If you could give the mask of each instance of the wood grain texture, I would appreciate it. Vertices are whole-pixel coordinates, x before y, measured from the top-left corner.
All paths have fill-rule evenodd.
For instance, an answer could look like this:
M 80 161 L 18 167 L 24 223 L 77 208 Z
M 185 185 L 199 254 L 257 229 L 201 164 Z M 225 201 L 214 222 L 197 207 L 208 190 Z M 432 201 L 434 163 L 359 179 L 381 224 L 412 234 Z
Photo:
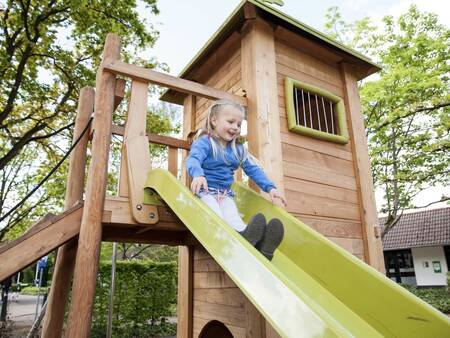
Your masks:
M 52 286 L 49 293 L 46 313 L 44 319 L 42 333 L 43 337 L 52 337 L 56 338 L 61 336 L 64 318 L 64 313 L 74 269 L 77 247 L 77 239 L 75 238 L 58 249 L 52 279 Z M 77 202 L 83 200 L 84 184 L 86 165 L 87 146 L 89 139 L 89 132 L 87 132 L 74 149 L 70 159 L 66 185 L 65 202 L 65 208 L 66 210 Z M 89 120 L 89 119 L 94 110 L 95 94 L 93 87 L 83 87 L 80 92 L 76 119 L 74 128 L 73 143 L 78 139 Z M 121 92 L 121 88 L 116 87 L 116 101 Z M 119 104 L 121 99 L 115 103 Z
M 177 324 L 177 338 L 191 338 L 193 335 L 193 255 L 194 247 L 190 246 L 179 246 L 178 269 L 178 285 Z
M 97 73 L 96 84 L 95 111 L 95 118 L 93 122 L 94 132 L 91 151 L 92 157 L 89 168 L 84 209 L 79 238 L 72 293 L 72 302 L 70 310 L 67 337 L 89 337 L 91 324 L 94 294 L 95 289 L 102 230 L 101 222 L 103 211 L 103 206 L 106 188 L 106 181 L 109 149 L 111 138 L 112 113 L 114 108 L 114 95 L 116 79 L 115 74 L 104 72 L 103 66 L 119 59 L 121 45 L 120 38 L 113 34 L 107 34 L 102 63 Z
M 324 170 L 320 168 L 314 168 L 300 164 L 293 163 L 291 162 L 283 161 L 283 166 L 285 175 L 289 177 L 306 180 L 307 181 L 315 182 L 327 185 L 353 190 L 357 190 L 356 182 L 355 178 L 330 172 L 331 171 Z
M 353 220 L 345 219 L 341 219 L 331 218 L 320 216 L 301 214 L 297 213 L 293 215 L 304 223 L 310 226 L 315 230 L 328 237 L 334 237 L 353 238 L 362 239 L 362 235 L 361 222 Z
M 353 144 L 355 160 L 354 162 L 357 182 L 360 193 L 360 208 L 363 226 L 363 235 L 365 242 L 365 256 L 366 262 L 381 272 L 385 271 L 382 247 L 380 238 L 376 238 L 374 229 L 378 226 L 378 220 L 370 162 L 366 137 L 357 84 L 356 70 L 347 64 L 342 64 L 341 71 L 345 88 L 345 96 L 347 111 L 350 117 L 349 126 L 349 130 Z
M 219 321 L 225 324 L 240 327 L 245 327 L 245 309 L 241 307 L 225 305 L 209 303 L 201 301 L 194 300 L 193 304 L 194 308 L 194 317 L 196 317 L 208 320 L 214 319 Z
M 139 81 L 144 81 L 169 88 L 178 91 L 203 97 L 214 100 L 221 99 L 225 99 L 240 103 L 244 106 L 248 106 L 245 98 L 238 96 L 188 80 L 179 78 L 163 73 L 119 61 L 116 61 L 109 63 L 105 66 L 105 70 L 117 75 L 127 76 Z
M 283 160 L 294 163 L 298 162 L 302 163 L 302 165 L 314 168 L 320 168 L 323 170 L 354 178 L 355 176 L 353 161 L 348 161 L 324 154 L 319 153 L 311 150 L 284 143 L 283 142 L 282 148 L 283 156 Z
M 79 231 L 83 209 L 81 203 L 66 211 L 60 215 L 46 218 L 46 220 L 37 224 L 35 228 L 25 235 L 8 245 L 1 248 L 0 257 L 1 264 L 0 267 L 0 281 L 4 280 L 8 277 L 19 271 L 63 244 L 77 235 Z
M 256 156 L 267 174 L 275 183 L 280 192 L 284 193 L 283 173 L 279 119 L 279 114 L 277 90 L 277 76 L 274 39 L 272 26 L 260 18 L 246 21 L 242 30 L 241 51 L 242 59 L 241 63 L 242 69 L 242 84 L 248 99 L 248 136 L 250 152 Z

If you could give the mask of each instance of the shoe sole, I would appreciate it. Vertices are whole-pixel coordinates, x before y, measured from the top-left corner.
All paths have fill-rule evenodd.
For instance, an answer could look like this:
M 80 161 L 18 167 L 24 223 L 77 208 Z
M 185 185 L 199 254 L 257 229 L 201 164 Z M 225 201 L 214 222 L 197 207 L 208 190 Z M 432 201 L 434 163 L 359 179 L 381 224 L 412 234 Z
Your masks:
M 265 234 L 263 239 L 259 247 L 260 252 L 270 260 L 273 258 L 273 254 L 282 241 L 284 234 L 284 227 L 281 221 L 277 218 L 270 220 L 267 226 Z

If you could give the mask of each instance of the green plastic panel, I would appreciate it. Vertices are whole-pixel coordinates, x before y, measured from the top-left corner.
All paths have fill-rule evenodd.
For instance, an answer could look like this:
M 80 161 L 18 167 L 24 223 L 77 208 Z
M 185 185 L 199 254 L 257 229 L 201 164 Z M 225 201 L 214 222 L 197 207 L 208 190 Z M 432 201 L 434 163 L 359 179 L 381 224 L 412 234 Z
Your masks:
M 304 224 L 282 209 L 272 204 L 242 184 L 234 184 L 236 202 L 245 222 L 257 212 L 261 212 L 269 219 L 276 217 L 283 222 L 286 236 L 270 262 L 166 170 L 154 169 L 148 174 L 146 193 L 152 190 L 157 192 L 211 255 L 282 337 L 365 337 L 406 337 L 410 338 L 439 337 L 450 337 L 450 319 L 393 282 L 382 274 L 350 254 Z
M 345 114 L 345 109 L 343 99 L 321 88 L 316 87 L 309 84 L 286 77 L 285 80 L 285 101 L 288 120 L 288 127 L 290 131 L 312 137 L 328 141 L 344 144 L 348 143 L 349 137 Z M 335 104 L 335 109 L 337 116 L 339 135 L 332 134 L 296 124 L 293 92 L 294 87 L 302 89 L 312 93 L 317 94 L 326 98 Z

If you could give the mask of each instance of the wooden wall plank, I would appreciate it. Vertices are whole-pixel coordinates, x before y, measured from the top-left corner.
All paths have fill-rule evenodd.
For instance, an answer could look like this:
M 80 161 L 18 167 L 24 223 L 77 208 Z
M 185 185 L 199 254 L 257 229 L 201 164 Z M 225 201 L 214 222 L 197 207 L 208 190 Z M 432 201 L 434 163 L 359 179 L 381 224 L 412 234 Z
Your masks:
M 353 254 L 363 255 L 364 253 L 364 248 L 363 239 L 346 238 L 338 237 L 328 237 L 328 240 L 329 239 L 341 247 Z
M 300 211 L 305 214 L 345 219 L 360 220 L 359 205 L 341 201 L 308 194 L 303 192 L 301 193 L 286 189 L 287 209 L 290 212 L 298 212 Z
M 281 138 L 282 142 L 288 144 L 303 148 L 312 150 L 316 152 L 332 156 L 349 161 L 353 161 L 352 153 L 346 150 L 345 148 L 334 143 L 316 139 L 309 137 L 289 132 L 281 132 Z M 284 123 L 284 117 L 283 120 Z
M 233 288 L 237 286 L 228 276 L 224 271 L 217 271 L 215 272 L 194 272 L 193 281 L 194 279 L 194 288 Z
M 342 61 L 342 56 L 330 50 L 323 46 L 323 44 L 318 44 L 313 41 L 291 31 L 283 27 L 279 26 L 275 29 L 275 34 L 276 40 L 281 41 L 286 44 L 294 48 L 301 50 L 326 63 L 332 66 L 336 66 L 340 62 Z
M 322 81 L 325 81 L 336 86 L 343 87 L 342 79 L 339 72 L 337 65 L 331 65 L 320 60 L 304 51 L 294 48 L 279 40 L 275 40 L 276 56 L 277 63 L 312 76 Z
M 295 218 L 296 217 L 304 223 L 310 226 L 315 230 L 328 237 L 338 237 L 353 238 L 357 238 L 361 239 L 362 235 L 361 222 L 353 220 L 345 219 L 327 218 L 327 217 L 303 214 L 294 214 Z
M 301 193 L 307 193 L 314 196 L 323 197 L 330 199 L 335 199 L 340 201 L 347 202 L 355 204 L 359 203 L 357 191 L 326 185 L 316 182 L 307 181 L 286 176 L 285 177 L 285 183 L 289 188 L 289 190 Z
M 194 317 L 202 318 L 207 320 L 214 319 L 218 320 L 225 324 L 240 327 L 245 327 L 245 309 L 242 307 L 225 305 L 209 303 L 201 301 L 194 300 Z
M 197 272 L 221 271 L 224 271 L 212 257 L 210 258 L 200 259 L 196 259 L 194 262 L 194 270 Z
M 208 303 L 217 304 L 227 305 L 231 306 L 244 307 L 247 300 L 241 291 L 237 288 L 211 288 L 209 289 L 196 289 L 194 295 L 194 300 L 196 300 Z
M 289 77 L 299 81 L 305 82 L 312 85 L 322 88 L 342 98 L 344 94 L 342 87 L 338 85 L 332 84 L 297 70 L 286 66 L 282 64 L 277 63 L 276 65 L 278 74 L 277 80 L 277 84 L 279 83 L 278 81 L 282 79 L 284 80 L 284 77 Z M 277 93 L 281 96 L 284 92 L 284 87 L 277 86 Z
M 336 174 L 319 168 L 313 168 L 299 164 L 296 164 L 291 162 L 283 161 L 283 169 L 286 176 L 290 177 L 319 183 L 329 185 L 335 187 L 339 187 L 351 190 L 356 190 L 356 185 L 355 178 L 343 175 Z
M 316 152 L 303 148 L 294 146 L 289 144 L 283 143 L 282 146 L 283 156 L 283 160 L 286 161 L 296 163 L 300 162 L 303 165 L 328 171 L 342 175 L 351 177 L 355 177 L 353 162 L 351 161 L 344 160 L 334 157 Z

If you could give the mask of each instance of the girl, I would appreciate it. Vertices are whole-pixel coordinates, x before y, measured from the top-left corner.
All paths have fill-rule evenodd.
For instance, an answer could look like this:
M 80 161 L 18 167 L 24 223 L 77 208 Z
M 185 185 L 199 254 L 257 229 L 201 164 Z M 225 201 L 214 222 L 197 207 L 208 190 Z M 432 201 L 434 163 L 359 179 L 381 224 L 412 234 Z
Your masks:
M 238 139 L 241 129 L 241 125 L 245 115 L 245 109 L 240 105 L 231 101 L 219 100 L 212 105 L 207 116 L 205 128 L 198 131 L 186 162 L 187 173 L 192 177 L 191 191 L 212 209 L 232 227 L 237 231 L 271 261 L 274 250 L 279 246 L 284 234 L 284 229 L 280 220 L 272 218 L 267 225 L 264 216 L 260 213 L 256 214 L 247 225 L 241 219 L 233 199 L 234 194 L 231 188 L 235 171 L 240 165 L 246 174 L 264 191 L 270 194 L 273 203 L 277 197 L 286 205 L 284 196 L 277 190 L 273 182 L 269 179 L 261 168 L 253 161 L 251 156 Z

